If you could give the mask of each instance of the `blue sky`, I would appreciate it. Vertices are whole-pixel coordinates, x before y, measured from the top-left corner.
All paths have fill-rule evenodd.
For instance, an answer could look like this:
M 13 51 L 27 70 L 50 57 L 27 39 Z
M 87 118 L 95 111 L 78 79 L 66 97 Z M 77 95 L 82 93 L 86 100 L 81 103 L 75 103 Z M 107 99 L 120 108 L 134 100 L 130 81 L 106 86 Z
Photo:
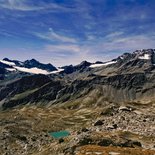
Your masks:
M 93 62 L 98 60 L 105 61 L 112 59 L 125 52 L 131 52 L 137 49 L 150 48 L 155 48 L 155 0 L 0 0 L 0 58 L 7 57 L 11 59 L 17 59 L 24 60 L 34 58 L 42 62 L 49 62 L 57 66 L 72 64 L 77 64 L 84 60 L 87 60 Z

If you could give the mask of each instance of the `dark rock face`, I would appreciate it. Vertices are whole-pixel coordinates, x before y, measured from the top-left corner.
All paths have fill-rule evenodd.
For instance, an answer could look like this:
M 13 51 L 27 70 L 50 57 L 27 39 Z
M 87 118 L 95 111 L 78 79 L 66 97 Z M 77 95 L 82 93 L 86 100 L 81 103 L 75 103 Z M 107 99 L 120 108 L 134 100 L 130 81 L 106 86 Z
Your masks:
M 7 86 L 2 88 L 0 91 L 1 94 L 0 97 L 1 100 L 8 96 L 9 97 L 8 95 L 10 95 L 9 92 L 11 93 L 11 97 L 12 96 L 16 94 L 21 93 L 28 89 L 35 88 L 39 87 L 45 84 L 51 80 L 46 76 L 42 75 L 33 75 L 35 76 L 31 76 L 20 78 L 22 79 L 16 80 L 16 81 L 12 83 L 7 85 Z
M 79 66 L 79 68 L 83 68 L 87 67 L 91 65 L 91 63 L 86 61 L 81 62 L 79 65 L 75 66 L 78 68 Z
M 6 71 L 4 68 L 0 68 L 0 80 L 4 80 Z
M 2 75 L 6 73 L 6 70 L 4 68 L 0 68 L 0 75 Z
M 10 100 L 6 101 L 3 105 L 3 109 L 8 108 L 16 106 L 16 105 L 25 104 L 29 102 L 36 103 L 34 102 L 39 102 L 43 100 L 47 100 L 45 101 L 48 102 L 56 99 L 57 92 L 63 87 L 59 81 L 54 81 L 49 78 L 49 77 L 42 75 L 33 75 L 35 76 L 25 77 L 23 78 L 18 81 L 15 82 L 10 84 L 6 87 L 0 90 L 1 94 L 1 100 L 7 97 L 9 99 L 10 97 Z M 21 94 L 21 97 L 18 98 L 18 94 Z M 32 89 L 32 93 L 28 93 L 31 92 L 31 88 Z M 21 93 L 26 92 L 26 94 L 24 94 Z M 11 92 L 9 95 L 8 92 Z M 16 97 L 17 94 L 17 99 Z M 23 95 L 23 98 L 22 96 Z
M 108 99 L 113 100 L 115 97 L 115 101 L 128 101 L 133 100 L 145 94 L 141 92 L 144 91 L 144 90 L 149 91 L 150 88 L 147 89 L 149 90 L 146 90 L 145 85 L 145 84 L 155 80 L 153 77 L 151 79 L 144 74 L 142 73 L 137 73 L 133 74 L 119 75 L 109 76 L 111 77 L 96 76 L 90 79 L 82 80 L 78 80 L 74 81 L 71 85 L 66 87 L 62 92 L 61 90 L 61 94 L 80 94 L 78 93 L 84 90 L 88 90 L 87 93 L 88 93 L 92 90 L 94 90 L 100 88 L 101 88 L 101 94 L 106 98 L 110 98 Z
M 155 90 L 154 83 L 155 79 L 154 76 L 148 77 L 145 74 L 141 73 L 137 73 L 135 74 L 119 75 L 108 77 L 96 76 L 90 79 L 82 80 L 75 80 L 74 82 L 66 84 L 64 82 L 57 80 L 58 81 L 53 81 L 49 78 L 47 76 L 39 75 L 25 77 L 2 88 L 0 90 L 1 95 L 0 96 L 0 100 L 2 100 L 7 97 L 8 99 L 12 96 L 16 95 L 29 90 L 38 88 L 38 90 L 34 92 L 27 97 L 22 98 L 22 100 L 17 104 L 21 104 L 22 102 L 27 103 L 31 101 L 39 102 L 39 100 L 43 100 L 47 102 L 51 101 L 56 103 L 60 103 L 65 101 L 74 100 L 81 97 L 87 96 L 91 91 L 100 89 L 100 94 L 102 94 L 104 98 L 106 98 L 112 101 L 115 97 L 115 101 L 117 102 L 122 101 L 120 102 L 134 100 L 143 97 L 154 94 L 154 88 Z M 150 85 L 147 89 L 146 84 L 152 82 L 151 87 Z M 13 102 L 15 101 L 11 101 L 11 103 Z M 5 107 L 7 104 L 6 102 Z M 17 100 L 16 103 L 18 102 Z M 15 104 L 10 104 L 13 105 Z
M 21 101 L 20 102 L 16 100 L 16 104 L 17 103 L 20 104 L 24 101 L 24 104 L 28 103 L 29 101 L 38 103 L 41 99 L 47 102 L 59 103 L 71 100 L 75 100 L 82 97 L 86 96 L 92 91 L 96 90 L 100 90 L 100 94 L 105 98 L 112 101 L 114 98 L 116 102 L 133 101 L 136 99 L 141 99 L 141 97 L 147 97 L 153 95 L 155 90 L 154 82 L 152 81 L 155 81 L 155 76 L 151 75 L 152 76 L 148 76 L 142 73 L 134 73 L 136 74 L 117 75 L 108 77 L 96 76 L 90 79 L 82 80 L 76 80 L 70 83 L 63 82 L 62 80 L 58 80 L 54 81 L 52 80 L 47 76 L 40 75 L 30 76 L 25 77 L 10 84 L 0 89 L 0 100 L 2 100 L 6 98 L 8 99 L 16 95 L 27 91 L 36 89 L 38 88 L 39 89 L 26 97 L 23 97 Z M 11 101 L 6 101 L 5 106 L 10 102 L 9 106 L 10 105 L 15 105 L 11 102 L 15 102 L 15 101 L 9 100 Z M 152 83 L 151 86 L 147 87 L 147 83 Z
M 50 71 L 56 71 L 57 70 L 56 67 L 52 66 L 54 65 L 48 64 L 43 64 L 38 61 L 34 59 L 30 59 L 32 60 L 26 60 L 23 64 L 24 67 L 29 68 L 37 67 L 37 68 Z
M 1 69 L 10 68 L 10 66 L 1 62 L 0 63 L 0 67 Z
M 68 74 L 70 74 L 77 71 L 82 72 L 88 68 L 91 64 L 90 62 L 84 61 L 82 62 L 78 65 L 75 66 L 71 65 L 62 67 L 60 68 L 64 69 L 63 73 Z
M 73 66 L 74 65 L 70 65 L 68 66 L 60 67 L 65 70 L 63 72 L 67 74 L 70 74 L 74 72 L 75 70 Z

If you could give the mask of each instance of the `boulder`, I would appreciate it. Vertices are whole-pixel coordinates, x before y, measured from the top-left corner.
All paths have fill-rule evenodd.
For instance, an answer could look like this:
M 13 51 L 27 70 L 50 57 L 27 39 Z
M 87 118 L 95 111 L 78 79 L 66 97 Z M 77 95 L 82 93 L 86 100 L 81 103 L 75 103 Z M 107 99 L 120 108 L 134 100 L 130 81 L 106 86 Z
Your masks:
M 93 124 L 95 125 L 93 126 L 100 126 L 104 124 L 103 121 L 99 120 Z

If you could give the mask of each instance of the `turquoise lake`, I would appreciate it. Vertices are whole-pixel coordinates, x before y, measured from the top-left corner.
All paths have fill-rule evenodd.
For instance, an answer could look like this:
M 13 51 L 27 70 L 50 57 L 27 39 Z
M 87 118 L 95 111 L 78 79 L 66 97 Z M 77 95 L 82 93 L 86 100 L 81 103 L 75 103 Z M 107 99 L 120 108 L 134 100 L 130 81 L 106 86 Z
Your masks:
M 63 138 L 69 136 L 71 134 L 67 131 L 60 131 L 56 132 L 49 132 L 49 135 L 56 139 Z

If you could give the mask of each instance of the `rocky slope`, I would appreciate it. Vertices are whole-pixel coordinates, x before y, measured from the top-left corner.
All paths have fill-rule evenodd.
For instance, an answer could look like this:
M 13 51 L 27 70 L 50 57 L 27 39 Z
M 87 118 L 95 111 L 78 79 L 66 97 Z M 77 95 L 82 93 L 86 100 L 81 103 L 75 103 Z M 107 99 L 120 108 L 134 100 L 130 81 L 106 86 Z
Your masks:
M 141 155 L 154 155 L 155 151 L 153 151 L 155 148 L 154 144 L 155 142 L 155 136 L 154 132 L 155 122 L 155 116 L 153 112 L 155 110 L 152 108 L 148 108 L 138 105 L 132 105 L 132 107 L 121 107 L 113 103 L 104 102 L 104 106 L 93 106 L 89 108 L 68 109 L 58 108 L 47 108 L 32 106 L 27 106 L 22 108 L 18 108 L 11 110 L 4 111 L 0 113 L 1 122 L 0 123 L 0 149 L 3 155 L 6 153 L 10 155 L 21 155 L 19 154 L 27 155 L 31 154 L 36 155 L 61 155 L 73 155 L 82 154 L 87 155 L 87 152 L 101 152 L 97 146 L 106 147 L 105 149 L 109 148 L 109 152 L 119 152 L 124 150 L 124 153 L 128 154 L 131 150 L 132 154 L 136 154 L 137 150 Z M 55 139 L 50 136 L 49 132 L 55 131 L 59 131 L 62 130 L 66 130 L 70 132 L 70 134 L 68 137 L 61 139 Z M 91 147 L 87 150 L 82 147 L 87 145 Z M 92 144 L 96 146 L 95 151 L 92 147 Z M 138 113 L 138 109 L 142 113 Z M 153 103 L 152 107 L 155 106 Z M 104 152 L 101 153 L 105 155 Z
M 79 102 L 80 106 L 86 102 L 90 102 L 95 104 L 101 102 L 105 100 L 110 101 L 114 101 L 118 103 L 129 102 L 133 101 L 136 102 L 153 102 L 155 97 L 155 66 L 154 64 L 155 58 L 154 50 L 148 50 L 136 51 L 132 53 L 126 53 L 119 57 L 107 63 L 93 64 L 87 62 L 83 62 L 79 65 L 70 67 L 73 69 L 69 70 L 66 66 L 63 71 L 55 75 L 51 75 L 53 74 L 47 76 L 43 75 L 30 75 L 22 78 L 18 78 L 14 81 L 10 81 L 1 85 L 0 92 L 1 94 L 0 99 L 1 107 L 6 108 L 13 107 L 17 105 L 24 104 L 37 104 L 52 105 L 54 104 L 61 105 L 61 103 L 68 105 L 71 101 L 72 103 L 77 102 L 73 106 Z M 83 100 L 83 102 L 80 101 Z
M 74 155 L 89 154 L 90 152 L 104 154 L 112 152 L 121 154 L 125 149 L 127 154 L 143 154 L 154 155 L 155 145 L 155 86 L 155 50 L 150 49 L 146 50 L 139 50 L 132 53 L 126 53 L 113 60 L 104 63 L 102 62 L 90 63 L 85 61 L 78 65 L 74 66 L 68 66 L 62 67 L 60 72 L 55 72 L 55 74 L 35 74 L 16 71 L 6 70 L 14 62 L 17 66 L 22 64 L 18 61 L 13 61 L 6 59 L 0 62 L 0 106 L 1 110 L 0 115 L 0 150 L 2 154 L 15 155 L 21 154 L 25 155 L 29 154 L 38 155 L 47 154 L 58 155 L 65 154 Z M 62 139 L 54 139 L 48 132 L 66 130 L 70 132 L 70 136 Z M 34 60 L 26 62 L 30 65 L 24 67 L 37 64 Z M 106 147 L 104 152 L 102 147 Z

